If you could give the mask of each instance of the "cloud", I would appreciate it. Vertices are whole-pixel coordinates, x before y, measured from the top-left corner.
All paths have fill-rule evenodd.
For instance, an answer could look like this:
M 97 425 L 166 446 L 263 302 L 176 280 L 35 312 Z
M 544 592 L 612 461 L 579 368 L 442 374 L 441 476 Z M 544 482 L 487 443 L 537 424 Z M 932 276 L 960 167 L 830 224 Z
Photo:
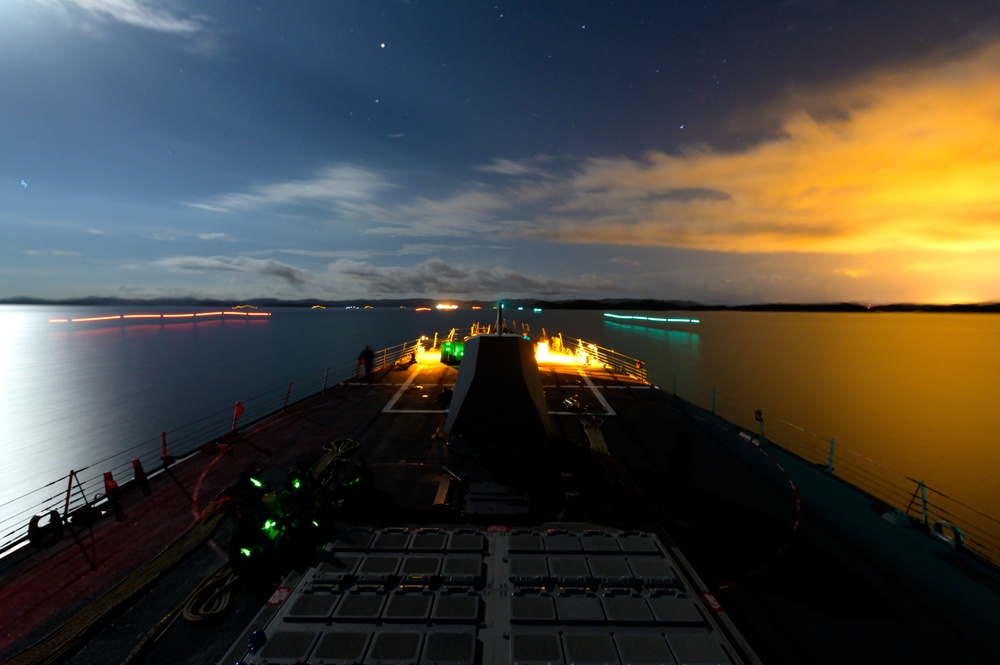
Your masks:
M 362 167 L 346 164 L 336 164 L 324 168 L 313 178 L 302 180 L 293 180 L 257 186 L 249 191 L 223 194 L 204 201 L 188 202 L 188 206 L 215 212 L 234 212 L 281 206 L 312 204 L 320 204 L 345 212 L 363 212 L 366 204 L 374 200 L 376 196 L 392 186 L 379 175 Z
M 183 14 L 163 8 L 155 7 L 149 2 L 142 0 L 37 0 L 44 4 L 59 9 L 68 14 L 72 8 L 81 11 L 88 17 L 103 21 L 113 21 L 143 29 L 185 38 L 202 40 L 209 36 L 210 18 L 200 14 Z
M 723 153 L 699 145 L 674 156 L 654 151 L 640 159 L 620 158 L 589 159 L 553 190 L 541 223 L 528 236 L 566 242 L 642 245 L 740 252 L 799 252 L 848 253 L 899 250 L 971 251 L 1000 248 L 1000 143 L 1000 44 L 992 44 L 954 60 L 877 73 L 831 88 L 790 95 L 782 102 L 780 135 L 739 153 Z
M 456 265 L 434 258 L 412 266 L 377 267 L 372 264 L 348 260 L 338 261 L 330 266 L 331 272 L 341 279 L 356 283 L 358 292 L 376 295 L 397 295 L 402 294 L 464 297 L 535 295 L 554 296 L 597 291 L 613 291 L 618 287 L 604 278 L 597 276 L 583 276 L 570 280 L 531 275 L 502 267 L 487 268 L 473 265 Z
M 309 272 L 288 264 L 273 260 L 269 260 L 246 257 L 234 257 L 214 256 L 210 257 L 180 256 L 166 258 L 155 262 L 155 264 L 173 270 L 196 272 L 225 272 L 255 274 L 270 277 L 274 277 L 292 286 L 300 287 L 312 281 L 312 276 Z
M 466 237 L 487 233 L 494 234 L 515 231 L 520 225 L 501 217 L 511 210 L 511 200 L 500 192 L 479 188 L 474 188 L 440 199 L 419 197 L 392 210 L 393 221 L 368 228 L 365 232 L 372 235 L 423 237 Z
M 71 250 L 53 249 L 28 249 L 24 251 L 25 255 L 33 257 L 45 257 L 60 258 L 77 257 L 81 256 L 80 252 Z
M 841 275 L 853 279 L 861 279 L 869 277 L 871 274 L 871 270 L 867 268 L 840 268 L 835 270 L 835 274 Z
M 476 166 L 475 170 L 483 172 L 515 177 L 526 176 L 551 177 L 542 165 L 551 162 L 553 158 L 545 155 L 536 155 L 535 157 L 517 160 L 502 158 L 495 158 L 487 164 Z
M 214 240 L 225 240 L 232 239 L 232 236 L 227 233 L 215 232 L 213 233 L 205 233 L 197 234 L 197 237 L 203 240 L 209 241 Z
M 632 267 L 638 267 L 642 265 L 640 261 L 625 258 L 616 256 L 608 259 L 608 263 L 612 263 Z

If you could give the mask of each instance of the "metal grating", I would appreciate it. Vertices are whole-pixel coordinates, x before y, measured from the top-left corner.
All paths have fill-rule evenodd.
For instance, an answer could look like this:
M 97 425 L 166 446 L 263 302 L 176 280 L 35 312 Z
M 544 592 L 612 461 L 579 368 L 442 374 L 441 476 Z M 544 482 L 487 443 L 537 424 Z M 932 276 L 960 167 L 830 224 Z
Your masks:
M 692 586 L 678 572 L 681 568 L 654 534 L 640 531 L 617 531 L 584 525 L 574 530 L 562 524 L 553 529 L 394 528 L 353 528 L 339 533 L 277 611 L 262 612 L 254 627 L 264 629 L 269 641 L 259 652 L 243 656 L 247 665 L 382 663 L 388 664 L 491 665 L 502 663 L 584 665 L 666 663 L 698 663 L 702 665 L 736 665 L 740 663 Z

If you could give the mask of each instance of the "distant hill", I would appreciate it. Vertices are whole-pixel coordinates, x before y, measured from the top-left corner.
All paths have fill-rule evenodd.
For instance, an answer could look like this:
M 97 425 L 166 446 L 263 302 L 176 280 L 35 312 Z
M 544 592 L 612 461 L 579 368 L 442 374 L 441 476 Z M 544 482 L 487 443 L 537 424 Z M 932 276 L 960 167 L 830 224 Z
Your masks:
M 615 298 L 610 299 L 535 300 L 531 299 L 504 299 L 505 308 L 512 309 L 519 307 L 563 310 L 700 311 L 864 312 L 907 312 L 1000 313 L 1000 302 L 944 305 L 912 303 L 869 305 L 847 302 L 819 303 L 766 303 L 739 305 L 710 305 L 684 300 L 634 299 Z M 17 297 L 0 298 L 0 304 L 126 307 L 178 306 L 197 307 L 229 307 L 246 304 L 262 307 L 310 307 L 314 305 L 329 307 L 358 307 L 399 308 L 433 307 L 442 300 L 428 298 L 365 300 L 361 299 L 343 300 L 302 299 L 293 301 L 270 298 L 258 298 L 239 301 L 215 299 L 180 298 L 132 299 L 90 296 L 81 298 L 47 299 L 21 296 Z M 476 306 L 489 310 L 496 305 L 496 301 L 445 299 L 450 303 L 465 308 Z

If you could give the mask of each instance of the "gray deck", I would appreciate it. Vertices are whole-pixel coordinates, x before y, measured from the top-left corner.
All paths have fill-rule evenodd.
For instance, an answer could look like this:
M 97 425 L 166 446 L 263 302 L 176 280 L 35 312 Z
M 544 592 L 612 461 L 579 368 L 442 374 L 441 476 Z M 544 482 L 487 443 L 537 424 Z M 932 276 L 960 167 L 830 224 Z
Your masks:
M 581 498 L 572 517 L 614 532 L 638 524 L 663 530 L 714 594 L 694 604 L 700 614 L 736 626 L 760 659 L 768 663 L 921 662 L 995 663 L 1000 646 L 1000 578 L 997 570 L 912 528 L 896 527 L 881 519 L 877 503 L 780 449 L 757 450 L 724 423 L 660 391 L 593 369 L 542 365 L 541 376 L 556 433 L 564 443 L 556 451 L 555 465 L 572 470 Z M 380 503 L 344 517 L 365 528 L 387 528 L 393 523 L 454 529 L 469 521 L 484 533 L 490 524 L 529 529 L 560 519 L 561 468 L 549 469 L 557 479 L 547 500 L 524 507 L 510 477 L 516 468 L 484 473 L 458 441 L 449 446 L 431 435 L 444 424 L 445 412 L 435 397 L 455 382 L 456 370 L 436 362 L 384 370 L 371 381 L 340 385 L 246 431 L 227 452 L 185 461 L 154 478 L 151 498 L 130 490 L 125 499 L 126 521 L 107 518 L 44 551 L 5 560 L 0 575 L 5 611 L 0 619 L 0 655 L 9 658 L 59 624 L 170 542 L 221 489 L 235 482 L 248 463 L 262 464 L 266 477 L 278 484 L 293 464 L 316 461 L 329 441 L 353 438 L 373 468 Z M 224 559 L 234 525 L 224 521 L 216 536 L 93 634 L 68 663 L 120 663 L 141 637 Z M 235 591 L 230 615 L 207 626 L 176 621 L 141 663 L 220 663 L 266 602 L 274 586 L 263 580 Z M 572 578 L 579 563 L 546 561 L 547 579 Z M 454 638 L 434 638 L 440 650 L 467 648 L 469 631 L 456 630 Z M 441 491 L 445 477 L 462 476 L 473 498 Z M 608 641 L 586 645 L 575 639 L 559 642 L 560 654 L 587 648 L 608 651 Z M 790 480 L 801 497 L 801 526 L 792 529 L 796 513 Z M 555 647 L 519 641 L 524 654 Z M 574 397 L 587 412 L 568 412 L 564 399 Z M 523 579 L 532 579 L 530 562 L 514 563 Z M 603 440 L 610 457 L 588 455 Z M 586 602 L 566 605 L 566 612 L 587 612 Z M 584 422 L 596 425 L 601 437 L 588 437 Z M 406 615 L 416 604 L 400 600 L 399 611 Z

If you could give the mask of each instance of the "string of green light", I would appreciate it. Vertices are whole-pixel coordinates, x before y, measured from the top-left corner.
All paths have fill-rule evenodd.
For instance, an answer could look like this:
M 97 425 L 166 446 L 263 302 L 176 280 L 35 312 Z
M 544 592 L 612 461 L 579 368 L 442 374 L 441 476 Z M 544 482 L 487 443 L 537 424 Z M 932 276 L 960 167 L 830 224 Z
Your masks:
M 633 320 L 640 320 L 654 322 L 687 323 L 696 324 L 700 323 L 700 319 L 682 318 L 670 318 L 650 317 L 638 315 L 619 315 L 608 313 L 604 313 L 605 317 L 616 319 Z

